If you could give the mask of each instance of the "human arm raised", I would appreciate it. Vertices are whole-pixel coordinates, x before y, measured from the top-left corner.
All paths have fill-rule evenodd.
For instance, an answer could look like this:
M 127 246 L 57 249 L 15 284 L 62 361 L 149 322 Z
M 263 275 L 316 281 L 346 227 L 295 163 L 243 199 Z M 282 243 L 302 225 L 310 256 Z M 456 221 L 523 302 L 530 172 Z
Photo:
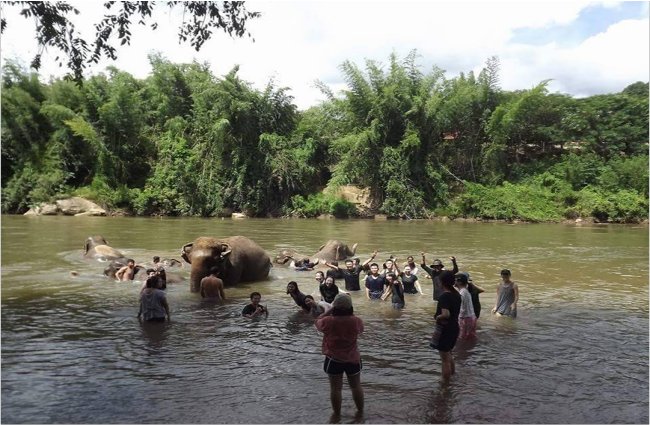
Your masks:
M 455 256 L 451 256 L 449 257 L 452 262 L 453 266 L 452 273 L 457 274 L 459 270 L 457 265 L 456 258 Z
M 363 263 L 362 262 L 362 267 L 364 267 L 368 265 L 376 256 L 378 251 L 374 250 L 370 258 Z

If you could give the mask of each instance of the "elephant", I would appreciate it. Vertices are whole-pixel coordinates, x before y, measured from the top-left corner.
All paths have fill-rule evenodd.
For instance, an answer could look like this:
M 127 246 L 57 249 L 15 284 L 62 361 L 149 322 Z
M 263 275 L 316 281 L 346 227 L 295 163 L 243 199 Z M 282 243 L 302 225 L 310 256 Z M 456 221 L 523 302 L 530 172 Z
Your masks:
M 103 274 L 108 277 L 115 278 L 115 274 L 118 270 L 126 265 L 126 259 L 118 259 L 110 262 L 108 266 L 104 269 Z M 186 277 L 180 276 L 176 274 L 170 273 L 165 272 L 166 282 L 168 284 L 172 284 L 184 282 L 187 280 Z M 136 267 L 136 271 L 133 280 L 141 281 L 145 281 L 147 278 L 146 268 L 142 267 Z
M 110 246 L 103 236 L 89 236 L 86 240 L 84 246 L 84 259 L 95 259 L 101 261 L 109 261 L 119 259 L 123 259 L 124 255 Z
M 242 236 L 235 236 L 221 239 L 210 237 L 200 237 L 182 247 L 181 256 L 185 261 L 191 264 L 190 287 L 191 292 L 199 292 L 201 279 L 209 275 L 210 269 L 215 266 L 219 269 L 218 276 L 228 286 L 241 282 L 261 280 L 267 277 L 272 266 L 270 258 L 264 250 L 252 240 Z
M 293 259 L 297 265 L 300 264 L 303 259 L 308 258 L 313 261 L 318 258 L 322 264 L 324 262 L 340 261 L 345 260 L 354 256 L 356 252 L 357 244 L 353 245 L 351 250 L 348 245 L 338 240 L 329 240 L 326 244 L 320 247 L 318 252 L 310 256 L 306 255 L 300 254 L 291 249 L 283 249 L 275 256 L 275 262 L 279 264 L 287 264 Z

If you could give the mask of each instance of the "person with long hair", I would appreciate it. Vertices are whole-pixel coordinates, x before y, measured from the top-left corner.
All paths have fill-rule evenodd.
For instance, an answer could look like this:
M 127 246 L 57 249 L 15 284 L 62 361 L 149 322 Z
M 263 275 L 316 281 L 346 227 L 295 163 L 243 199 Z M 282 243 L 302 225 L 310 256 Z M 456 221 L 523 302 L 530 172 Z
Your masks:
M 458 320 L 461 304 L 461 296 L 454 287 L 455 279 L 454 273 L 450 271 L 443 271 L 440 275 L 440 281 L 443 292 L 439 297 L 435 316 L 436 324 L 436 329 L 432 338 L 431 346 L 438 350 L 442 363 L 442 376 L 444 381 L 448 382 L 451 377 L 455 372 L 455 364 L 451 352 L 455 345 L 459 334 L 459 325 Z
M 300 307 L 304 312 L 309 313 L 311 309 L 305 305 L 305 301 L 306 295 L 299 290 L 297 282 L 291 281 L 287 284 L 286 293 L 290 295 L 296 304 L 296 305 Z
M 325 356 L 324 365 L 324 371 L 329 375 L 330 389 L 330 397 L 333 410 L 336 416 L 340 415 L 342 400 L 343 373 L 345 373 L 352 392 L 353 399 L 358 412 L 362 414 L 364 407 L 364 394 L 361 384 L 360 375 L 362 368 L 361 358 L 357 343 L 358 335 L 364 331 L 364 325 L 362 320 L 354 315 L 352 300 L 348 294 L 340 293 L 335 298 L 332 304 L 332 308 L 317 318 L 315 324 L 318 330 L 324 334 L 322 345 L 322 351 Z
M 170 309 L 164 292 L 158 288 L 160 277 L 158 276 L 152 276 L 147 279 L 145 289 L 140 292 L 138 319 L 143 318 L 146 322 L 165 321 L 165 317 L 170 321 Z

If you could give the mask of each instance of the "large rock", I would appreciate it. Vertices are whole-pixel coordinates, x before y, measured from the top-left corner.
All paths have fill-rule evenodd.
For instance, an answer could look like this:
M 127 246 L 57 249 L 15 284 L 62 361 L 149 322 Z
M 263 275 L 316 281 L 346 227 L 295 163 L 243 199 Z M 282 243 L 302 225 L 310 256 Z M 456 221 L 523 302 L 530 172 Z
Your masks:
M 106 211 L 102 209 L 96 209 L 85 212 L 79 213 L 74 215 L 75 217 L 88 216 L 106 216 Z
M 107 212 L 98 205 L 93 202 L 83 198 L 79 197 L 73 197 L 66 199 L 56 201 L 57 206 L 64 215 L 76 215 L 82 213 L 93 211 L 97 214 L 102 211 L 104 216 Z
M 34 207 L 27 211 L 24 215 L 30 216 L 51 215 L 57 215 L 59 212 L 59 207 L 55 204 L 41 204 Z
M 242 213 L 232 213 L 231 217 L 234 219 L 244 219 L 249 217 L 246 214 Z

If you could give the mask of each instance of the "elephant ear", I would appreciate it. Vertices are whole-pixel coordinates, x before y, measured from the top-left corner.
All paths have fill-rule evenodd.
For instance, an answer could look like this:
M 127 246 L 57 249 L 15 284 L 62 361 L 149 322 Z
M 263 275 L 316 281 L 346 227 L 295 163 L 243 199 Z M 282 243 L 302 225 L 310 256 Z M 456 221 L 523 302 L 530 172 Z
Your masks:
M 231 254 L 232 250 L 232 248 L 229 244 L 225 243 L 222 243 L 222 250 L 220 256 L 222 259 L 227 257 L 227 256 Z
M 190 261 L 189 255 L 192 251 L 193 243 L 188 243 L 182 247 L 181 253 L 181 257 L 188 263 L 191 264 L 191 259 Z

